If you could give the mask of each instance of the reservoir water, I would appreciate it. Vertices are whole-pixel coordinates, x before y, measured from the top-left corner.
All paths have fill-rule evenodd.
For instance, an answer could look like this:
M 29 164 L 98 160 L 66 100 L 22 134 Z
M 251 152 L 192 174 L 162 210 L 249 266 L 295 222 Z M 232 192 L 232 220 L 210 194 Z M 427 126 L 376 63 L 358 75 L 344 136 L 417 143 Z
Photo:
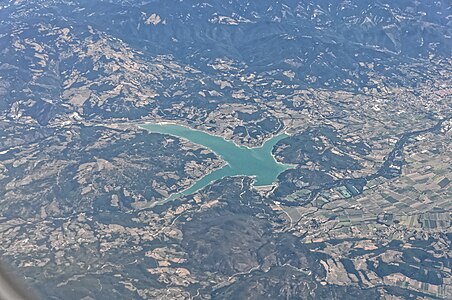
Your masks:
M 251 148 L 243 146 L 238 146 L 234 143 L 223 138 L 201 131 L 192 129 L 181 125 L 162 123 L 160 124 L 146 124 L 139 127 L 154 133 L 164 134 L 189 140 L 193 143 L 204 146 L 222 158 L 226 163 L 226 165 L 213 171 L 200 179 L 187 189 L 179 193 L 171 195 L 165 202 L 186 195 L 190 195 L 200 190 L 211 183 L 226 176 L 250 176 L 255 178 L 255 186 L 261 186 L 270 185 L 275 182 L 279 174 L 293 166 L 277 162 L 272 154 L 273 148 L 278 141 L 287 137 L 287 134 L 281 134 L 273 137 L 265 142 L 261 147 Z

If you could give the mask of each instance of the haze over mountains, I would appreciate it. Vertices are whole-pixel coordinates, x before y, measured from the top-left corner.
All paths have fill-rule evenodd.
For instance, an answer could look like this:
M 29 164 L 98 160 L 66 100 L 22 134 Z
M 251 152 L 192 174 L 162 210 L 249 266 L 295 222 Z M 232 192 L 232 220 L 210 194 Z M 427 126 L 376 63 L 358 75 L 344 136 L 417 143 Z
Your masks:
M 451 249 L 451 131 L 452 125 L 451 6 L 448 1 L 267 1 L 192 1 L 10 0 L 0 2 L 0 255 L 46 299 L 280 299 L 452 299 Z M 220 169 L 226 162 L 207 148 L 174 136 L 147 132 L 140 127 L 143 123 L 172 122 L 230 140 L 240 146 L 255 147 L 284 132 L 291 134 L 277 142 L 271 153 L 278 162 L 295 166 L 282 172 L 272 186 L 257 188 L 252 176 L 223 177 L 195 193 L 164 203 L 166 198 L 179 194 L 211 172 Z

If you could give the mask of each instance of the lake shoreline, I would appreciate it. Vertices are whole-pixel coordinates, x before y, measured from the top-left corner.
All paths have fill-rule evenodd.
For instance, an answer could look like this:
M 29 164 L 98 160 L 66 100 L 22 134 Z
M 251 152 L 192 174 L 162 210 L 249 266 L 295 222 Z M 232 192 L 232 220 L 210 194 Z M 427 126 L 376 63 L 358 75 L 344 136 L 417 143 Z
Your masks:
M 185 124 L 181 124 L 171 121 L 159 121 L 154 123 L 148 122 L 137 126 L 151 133 L 164 134 L 178 138 L 184 139 L 194 144 L 204 147 L 219 157 L 225 163 L 220 167 L 212 170 L 196 180 L 193 184 L 179 192 L 172 193 L 165 199 L 157 202 L 152 206 L 164 204 L 169 201 L 175 200 L 181 197 L 194 194 L 217 180 L 230 176 L 235 177 L 239 176 L 254 177 L 253 184 L 256 188 L 273 185 L 277 182 L 277 177 L 287 170 L 296 168 L 296 165 L 282 163 L 277 160 L 273 152 L 274 148 L 279 141 L 291 136 L 285 132 L 278 134 L 272 134 L 270 138 L 263 141 L 262 145 L 257 147 L 250 147 L 242 145 L 238 145 L 236 142 L 203 130 L 194 129 Z M 213 174 L 218 171 L 220 174 Z
M 286 131 L 289 129 L 285 129 L 280 132 L 281 133 L 275 134 L 271 134 L 268 138 L 264 140 L 260 146 L 253 147 L 242 144 L 239 144 L 235 141 L 216 134 L 214 134 L 204 129 L 199 129 L 191 127 L 189 125 L 175 121 L 159 121 L 155 122 L 147 122 L 137 125 L 138 127 L 142 129 L 147 129 L 143 126 L 150 125 L 176 125 L 184 127 L 190 130 L 193 130 L 202 132 L 206 134 L 221 138 L 227 142 L 230 142 L 240 148 L 245 148 L 250 150 L 254 149 L 258 149 L 264 147 L 265 143 L 274 138 L 281 135 L 285 135 L 288 137 L 292 136 Z

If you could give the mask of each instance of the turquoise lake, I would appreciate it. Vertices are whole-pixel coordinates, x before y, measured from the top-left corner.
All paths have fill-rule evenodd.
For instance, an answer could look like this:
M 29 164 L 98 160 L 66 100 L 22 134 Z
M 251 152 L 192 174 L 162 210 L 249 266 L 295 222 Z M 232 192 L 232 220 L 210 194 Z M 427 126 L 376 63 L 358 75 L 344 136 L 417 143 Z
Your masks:
M 275 182 L 279 174 L 288 169 L 293 168 L 293 166 L 277 162 L 273 156 L 272 151 L 277 142 L 287 137 L 287 134 L 282 134 L 275 136 L 268 140 L 260 147 L 252 148 L 248 148 L 244 146 L 238 146 L 234 143 L 218 136 L 212 135 L 202 131 L 192 129 L 181 125 L 164 123 L 166 124 L 149 124 L 141 125 L 140 127 L 154 133 L 164 134 L 185 139 L 190 141 L 195 144 L 201 145 L 207 148 L 216 154 L 227 163 L 226 165 L 213 171 L 200 179 L 187 189 L 179 193 L 171 195 L 168 200 L 172 200 L 181 196 L 190 195 L 198 191 L 217 180 L 227 176 L 250 176 L 255 178 L 255 186 L 261 186 L 270 185 Z

